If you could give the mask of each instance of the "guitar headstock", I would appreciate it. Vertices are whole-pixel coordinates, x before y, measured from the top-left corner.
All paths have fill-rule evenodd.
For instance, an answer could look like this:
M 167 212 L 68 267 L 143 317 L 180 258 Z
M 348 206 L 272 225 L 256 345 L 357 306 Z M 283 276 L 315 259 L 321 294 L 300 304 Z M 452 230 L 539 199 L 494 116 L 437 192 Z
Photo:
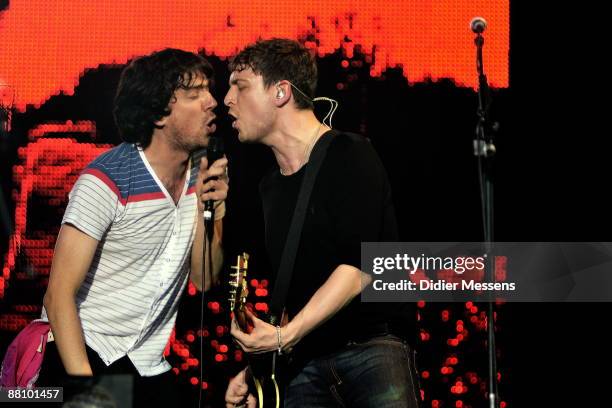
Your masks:
M 237 256 L 236 264 L 231 267 L 234 271 L 230 275 L 231 278 L 229 282 L 230 288 L 229 295 L 230 309 L 233 313 L 239 325 L 243 331 L 247 331 L 246 316 L 246 304 L 248 293 L 247 275 L 249 255 L 247 253 L 243 253 Z

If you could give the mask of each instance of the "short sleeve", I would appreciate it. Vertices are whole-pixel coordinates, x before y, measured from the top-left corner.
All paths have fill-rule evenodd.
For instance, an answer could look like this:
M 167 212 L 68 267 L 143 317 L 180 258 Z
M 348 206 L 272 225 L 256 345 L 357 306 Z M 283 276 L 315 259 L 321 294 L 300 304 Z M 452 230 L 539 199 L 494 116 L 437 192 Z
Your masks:
M 69 195 L 69 201 L 61 224 L 71 224 L 88 235 L 97 240 L 101 240 L 115 218 L 119 203 L 119 193 L 113 182 L 101 172 L 96 170 L 92 171 L 85 170 L 78 178 Z

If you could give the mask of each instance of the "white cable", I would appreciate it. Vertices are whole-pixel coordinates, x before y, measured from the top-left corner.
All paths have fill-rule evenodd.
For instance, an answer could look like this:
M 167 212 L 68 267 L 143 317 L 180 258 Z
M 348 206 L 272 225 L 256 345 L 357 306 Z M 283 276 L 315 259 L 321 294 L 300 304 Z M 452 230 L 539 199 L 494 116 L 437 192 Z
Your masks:
M 313 102 L 320 101 L 325 101 L 330 103 L 330 109 L 327 114 L 323 119 L 322 122 L 328 126 L 333 129 L 332 123 L 333 117 L 334 114 L 339 105 L 339 104 L 336 100 L 326 97 L 317 97 L 312 100 Z M 325 122 L 328 118 L 329 120 L 329 124 L 325 123 Z
M 313 99 L 308 96 L 295 85 L 289 81 L 287 81 L 292 87 L 308 100 L 312 102 L 322 101 L 326 101 L 330 103 L 330 108 L 328 112 L 322 121 L 326 125 L 333 129 L 332 122 L 333 116 L 335 112 L 339 105 L 339 104 L 336 100 L 326 97 L 317 97 Z M 324 122 L 329 118 L 329 124 Z

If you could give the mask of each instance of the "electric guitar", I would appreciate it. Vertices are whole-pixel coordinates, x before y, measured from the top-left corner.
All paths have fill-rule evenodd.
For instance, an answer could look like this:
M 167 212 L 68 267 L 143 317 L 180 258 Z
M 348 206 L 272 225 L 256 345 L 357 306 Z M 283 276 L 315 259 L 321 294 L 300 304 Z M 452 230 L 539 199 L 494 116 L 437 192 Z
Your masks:
M 280 388 L 277 378 L 277 360 L 279 360 L 278 351 L 273 352 L 247 355 L 248 366 L 246 372 L 246 380 L 249 385 L 250 391 L 253 395 L 257 396 L 259 408 L 266 408 L 271 407 L 280 408 L 281 404 L 281 397 Z M 229 300 L 230 304 L 230 308 L 241 331 L 249 333 L 253 330 L 247 312 L 247 306 L 248 288 L 247 275 L 249 255 L 245 252 L 237 257 L 236 265 L 230 267 L 234 270 L 230 275 L 230 295 Z

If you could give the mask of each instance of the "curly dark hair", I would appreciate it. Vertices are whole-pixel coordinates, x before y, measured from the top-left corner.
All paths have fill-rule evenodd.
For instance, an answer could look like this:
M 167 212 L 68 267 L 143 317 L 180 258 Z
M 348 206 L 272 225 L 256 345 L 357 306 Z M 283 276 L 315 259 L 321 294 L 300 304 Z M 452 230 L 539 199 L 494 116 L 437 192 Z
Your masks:
M 198 76 L 204 76 L 212 83 L 213 69 L 209 62 L 199 55 L 181 50 L 168 48 L 133 60 L 122 72 L 115 99 L 114 117 L 123 141 L 140 144 L 144 149 L 150 144 L 156 121 L 171 113 L 168 106 L 177 88 L 189 88 Z
M 287 80 L 309 97 L 304 97 L 301 93 L 293 90 L 294 99 L 298 109 L 314 109 L 312 98 L 314 97 L 317 83 L 317 68 L 315 58 L 308 49 L 298 42 L 293 40 L 275 38 L 267 40 L 260 40 L 253 44 L 248 46 L 238 53 L 229 64 L 230 71 L 240 71 L 247 68 L 251 68 L 253 72 L 262 76 L 265 88 L 282 80 Z

